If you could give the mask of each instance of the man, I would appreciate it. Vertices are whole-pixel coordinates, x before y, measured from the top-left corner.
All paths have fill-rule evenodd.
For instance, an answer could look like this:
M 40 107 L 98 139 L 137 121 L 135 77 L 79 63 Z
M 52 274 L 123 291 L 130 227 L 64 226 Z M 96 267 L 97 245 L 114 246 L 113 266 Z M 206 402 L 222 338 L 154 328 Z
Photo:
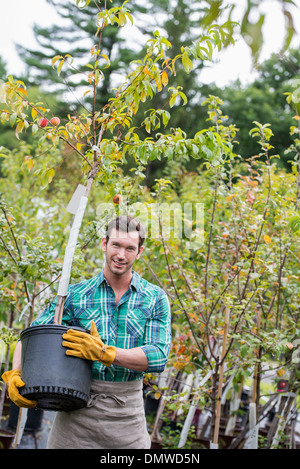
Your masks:
M 111 221 L 108 225 L 106 235 L 102 240 L 102 249 L 105 254 L 105 264 L 103 270 L 94 278 L 70 286 L 64 307 L 62 324 L 80 326 L 90 330 L 90 334 L 70 329 L 63 336 L 63 344 L 66 348 L 66 354 L 72 355 L 93 361 L 93 376 L 90 400 L 85 408 L 71 412 L 57 412 L 49 438 L 48 448 L 120 449 L 124 448 L 141 449 L 150 448 L 150 438 L 146 428 L 142 389 L 144 371 L 156 373 L 164 370 L 168 356 L 171 342 L 170 311 L 169 301 L 163 290 L 141 278 L 133 269 L 134 262 L 139 259 L 142 253 L 145 236 L 144 228 L 135 218 L 123 216 Z M 25 384 L 21 381 L 21 343 L 19 342 L 14 355 L 13 370 L 4 374 L 3 378 L 8 384 L 8 391 L 11 398 L 18 406 L 32 407 L 37 404 L 19 395 L 18 388 Z M 34 321 L 32 325 L 52 323 L 57 299 Z

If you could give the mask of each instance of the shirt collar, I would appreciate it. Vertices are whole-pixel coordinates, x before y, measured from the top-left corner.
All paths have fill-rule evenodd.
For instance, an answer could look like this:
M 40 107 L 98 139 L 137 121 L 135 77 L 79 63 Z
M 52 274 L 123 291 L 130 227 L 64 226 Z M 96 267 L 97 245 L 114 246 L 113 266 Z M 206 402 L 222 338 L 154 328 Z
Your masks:
M 136 291 L 138 291 L 140 286 L 140 276 L 134 271 L 132 271 L 132 278 L 131 282 L 130 287 L 134 287 Z M 99 273 L 98 275 L 99 279 L 98 283 L 99 287 L 104 281 L 108 286 L 108 283 L 105 277 L 102 269 Z

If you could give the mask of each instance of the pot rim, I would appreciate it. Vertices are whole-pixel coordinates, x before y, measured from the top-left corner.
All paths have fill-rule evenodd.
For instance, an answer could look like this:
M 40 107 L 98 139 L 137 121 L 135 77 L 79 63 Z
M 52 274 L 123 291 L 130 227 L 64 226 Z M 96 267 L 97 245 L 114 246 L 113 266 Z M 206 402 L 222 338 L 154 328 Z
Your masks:
M 0 437 L 10 437 L 15 436 L 15 432 L 8 430 L 4 429 L 0 429 Z
M 84 332 L 89 333 L 90 331 L 82 327 L 60 324 L 42 324 L 38 325 L 30 326 L 21 331 L 20 336 L 21 339 L 25 334 L 32 332 L 47 332 L 54 333 L 58 332 L 67 331 L 68 329 L 72 329 L 77 330 Z

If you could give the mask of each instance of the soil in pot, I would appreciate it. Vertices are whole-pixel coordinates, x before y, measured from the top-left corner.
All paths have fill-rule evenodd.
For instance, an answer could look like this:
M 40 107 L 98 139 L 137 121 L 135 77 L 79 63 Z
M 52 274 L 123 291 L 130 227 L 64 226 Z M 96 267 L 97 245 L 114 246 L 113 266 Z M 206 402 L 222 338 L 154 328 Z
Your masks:
M 62 334 L 68 330 L 70 326 L 60 325 L 40 325 L 38 326 L 32 326 L 22 331 L 21 335 L 22 347 L 22 378 L 25 383 L 24 387 L 20 389 L 20 393 L 28 399 L 37 401 L 37 407 L 41 409 L 59 411 L 70 411 L 79 409 L 86 406 L 88 401 L 92 376 L 92 362 L 79 358 L 66 355 L 66 348 L 62 346 Z M 88 332 L 81 328 L 71 326 L 74 329 Z

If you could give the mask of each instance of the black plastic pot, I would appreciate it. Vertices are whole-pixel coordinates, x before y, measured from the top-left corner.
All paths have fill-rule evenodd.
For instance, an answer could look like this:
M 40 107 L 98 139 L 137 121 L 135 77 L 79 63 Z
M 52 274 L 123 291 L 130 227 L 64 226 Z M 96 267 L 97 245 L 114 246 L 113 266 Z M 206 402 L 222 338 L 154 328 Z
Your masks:
M 15 435 L 16 434 L 8 430 L 2 429 L 0 429 L 0 449 L 10 449 L 11 446 L 13 442 Z
M 92 362 L 87 360 L 66 355 L 66 348 L 62 346 L 62 334 L 68 330 L 71 326 L 59 325 L 39 325 L 29 327 L 21 332 L 22 352 L 22 379 L 25 383 L 24 387 L 20 388 L 21 395 L 31 400 L 37 400 L 37 407 L 45 410 L 62 411 L 70 411 L 79 409 L 85 407 L 88 401 L 92 376 Z M 72 326 L 72 329 L 88 332 L 81 328 Z

